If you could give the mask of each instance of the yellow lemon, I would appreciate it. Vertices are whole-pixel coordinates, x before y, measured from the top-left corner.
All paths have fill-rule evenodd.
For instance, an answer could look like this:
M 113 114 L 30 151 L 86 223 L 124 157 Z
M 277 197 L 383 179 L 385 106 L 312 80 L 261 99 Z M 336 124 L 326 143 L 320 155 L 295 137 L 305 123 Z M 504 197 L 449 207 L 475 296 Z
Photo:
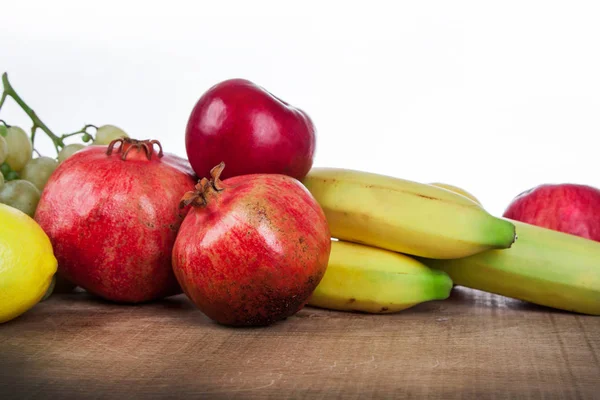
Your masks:
M 449 184 L 441 183 L 436 183 L 438 182 L 434 183 L 430 183 L 431 185 L 446 189 L 451 191 L 462 195 L 472 200 L 478 204 L 481 205 L 481 203 L 475 196 L 463 189 Z
M 6 322 L 19 316 L 29 310 L 41 300 L 47 291 L 57 270 L 57 262 L 49 238 L 37 223 L 26 214 L 16 209 L 0 203 L 0 323 Z

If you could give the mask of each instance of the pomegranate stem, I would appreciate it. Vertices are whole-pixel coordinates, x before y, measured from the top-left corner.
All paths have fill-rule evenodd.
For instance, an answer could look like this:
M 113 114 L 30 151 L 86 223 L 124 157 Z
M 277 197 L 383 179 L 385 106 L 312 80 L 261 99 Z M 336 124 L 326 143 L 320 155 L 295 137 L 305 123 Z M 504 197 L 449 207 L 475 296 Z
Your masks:
M 222 161 L 221 163 L 211 169 L 210 174 L 212 178 L 211 182 L 210 180 L 212 186 L 217 192 L 223 190 L 223 188 L 221 184 L 220 176 L 223 171 L 225 167 L 225 163 Z
M 210 172 L 211 176 L 210 180 L 205 177 L 198 181 L 193 190 L 185 193 L 178 207 L 183 208 L 191 205 L 195 207 L 204 207 L 208 204 L 207 195 L 211 190 L 218 192 L 225 190 L 220 179 L 220 175 L 225 167 L 224 161 L 220 163 L 220 164 L 212 168 Z

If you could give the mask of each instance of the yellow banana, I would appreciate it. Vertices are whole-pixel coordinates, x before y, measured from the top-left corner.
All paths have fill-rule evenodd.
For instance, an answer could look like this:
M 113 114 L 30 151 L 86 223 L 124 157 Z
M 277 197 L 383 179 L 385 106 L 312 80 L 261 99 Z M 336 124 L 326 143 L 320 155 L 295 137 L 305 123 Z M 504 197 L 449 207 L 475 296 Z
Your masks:
M 472 200 L 451 191 L 434 186 L 367 172 L 332 168 L 313 168 L 302 182 L 314 196 L 325 212 L 332 236 L 338 239 L 359 243 L 417 256 L 445 259 L 464 257 L 494 248 L 509 248 L 515 239 L 515 228 L 511 222 L 492 216 Z
M 429 266 L 447 272 L 456 284 L 506 296 L 554 308 L 586 314 L 600 315 L 600 243 L 579 237 L 516 221 L 511 221 L 516 225 L 518 238 L 512 248 L 505 250 L 493 250 L 461 259 L 447 260 L 418 259 Z
M 453 285 L 451 280 L 446 273 L 429 268 L 412 257 L 386 250 L 343 241 L 333 241 L 328 266 L 324 276 L 308 301 L 308 305 L 322 308 L 345 311 L 357 311 L 371 313 L 391 313 L 400 311 L 426 301 L 446 299 L 449 295 Z
M 444 183 L 434 182 L 436 183 L 430 183 L 431 185 L 443 188 L 454 192 L 462 195 L 472 200 L 478 204 L 481 205 L 481 203 L 474 195 L 467 191 L 459 187 L 452 185 Z

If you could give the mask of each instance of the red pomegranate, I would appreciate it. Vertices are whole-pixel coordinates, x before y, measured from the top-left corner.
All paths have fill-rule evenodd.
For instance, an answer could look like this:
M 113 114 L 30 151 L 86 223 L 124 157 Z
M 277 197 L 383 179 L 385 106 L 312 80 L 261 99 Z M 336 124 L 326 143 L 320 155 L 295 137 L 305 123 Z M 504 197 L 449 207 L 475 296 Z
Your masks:
M 108 146 L 90 146 L 76 153 L 61 164 L 51 176 L 43 192 L 34 218 L 50 237 L 59 266 L 59 271 L 65 278 L 89 292 L 115 302 L 136 303 L 153 300 L 182 292 L 171 268 L 171 251 L 184 215 L 178 207 L 181 197 L 197 180 L 186 160 L 163 152 L 158 141 L 140 141 L 132 139 L 117 139 Z M 154 145 L 158 145 L 159 153 L 155 152 Z
M 173 268 L 178 280 L 186 294 L 202 312 L 218 323 L 234 326 L 261 326 L 268 325 L 292 315 L 301 309 L 323 277 L 328 263 L 331 244 L 329 228 L 323 211 L 307 189 L 296 179 L 281 174 L 256 174 L 239 176 L 220 181 L 219 176 L 224 167 L 222 163 L 211 171 L 212 180 L 205 178 L 196 185 L 196 190 L 185 195 L 181 206 L 192 205 L 180 229 L 173 251 Z

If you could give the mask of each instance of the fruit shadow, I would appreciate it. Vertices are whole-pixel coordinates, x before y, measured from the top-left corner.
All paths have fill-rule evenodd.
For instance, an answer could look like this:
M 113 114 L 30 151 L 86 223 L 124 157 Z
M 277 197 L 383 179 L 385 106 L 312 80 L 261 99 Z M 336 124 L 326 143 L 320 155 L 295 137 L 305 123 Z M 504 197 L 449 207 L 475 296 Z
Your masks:
M 511 310 L 535 313 L 574 315 L 580 315 L 576 313 L 540 305 L 517 299 L 511 298 L 496 294 L 489 293 L 457 285 L 452 290 L 450 296 L 446 301 L 457 305 L 458 306 L 470 307 L 474 306 L 492 308 L 506 308 Z
M 375 316 L 404 315 L 444 314 L 453 313 L 466 314 L 472 312 L 475 308 L 502 309 L 520 312 L 537 313 L 563 315 L 581 315 L 576 313 L 535 304 L 495 294 L 485 292 L 460 286 L 455 286 L 447 299 L 430 301 L 418 304 L 410 308 L 393 313 L 370 313 L 358 310 L 348 310 L 344 311 L 330 310 L 314 306 L 306 306 L 303 312 L 299 313 L 294 317 L 305 318 L 312 318 L 321 316 L 328 317 L 342 317 L 348 314 L 355 316 Z
M 227 330 L 259 330 L 283 323 L 287 318 L 267 325 L 247 326 L 231 326 L 222 324 L 212 320 L 203 313 L 190 301 L 186 295 L 182 293 L 174 295 L 161 299 L 144 302 L 135 303 L 115 302 L 93 294 L 88 292 L 78 286 L 75 290 L 69 293 L 63 293 L 54 295 L 47 300 L 48 303 L 55 301 L 68 302 L 77 306 L 75 310 L 60 310 L 64 314 L 71 314 L 77 316 L 91 308 L 95 311 L 107 311 L 110 313 L 128 313 L 132 310 L 146 311 L 147 310 L 158 311 L 167 310 L 167 314 L 174 310 L 176 314 L 181 316 L 181 322 L 184 324 L 191 324 L 198 327 L 205 326 L 209 326 L 213 328 Z M 86 321 L 81 323 L 87 325 L 94 322 Z M 160 316 L 165 316 L 165 313 L 161 313 Z
M 75 292 L 55 294 L 45 301 L 53 315 L 59 314 L 70 325 L 82 328 L 93 327 L 100 327 L 115 323 L 121 323 L 125 321 L 140 318 L 149 319 L 158 323 L 162 321 L 171 325 L 203 327 L 209 326 L 214 323 L 199 310 L 195 306 L 183 293 L 156 300 L 140 303 L 122 303 L 111 301 L 87 292 L 83 289 L 77 288 Z
M 315 318 L 320 316 L 327 317 L 343 317 L 348 315 L 357 316 L 369 316 L 382 317 L 394 315 L 425 314 L 429 314 L 442 311 L 444 307 L 443 301 L 436 300 L 418 304 L 409 308 L 400 311 L 392 312 L 379 312 L 381 313 L 362 311 L 364 310 L 354 310 L 350 309 L 346 310 L 332 310 L 316 306 L 308 305 L 306 306 L 297 314 L 293 317 L 300 318 Z
M 107 306 L 116 306 L 124 308 L 132 308 L 153 306 L 155 308 L 175 309 L 184 310 L 189 310 L 195 308 L 192 303 L 188 300 L 186 296 L 180 293 L 160 299 L 134 303 L 114 301 L 106 299 L 100 296 L 90 293 L 79 287 L 78 287 L 71 292 L 52 295 L 47 301 L 48 302 L 52 301 L 55 297 L 75 304 L 77 303 L 81 304 Z

